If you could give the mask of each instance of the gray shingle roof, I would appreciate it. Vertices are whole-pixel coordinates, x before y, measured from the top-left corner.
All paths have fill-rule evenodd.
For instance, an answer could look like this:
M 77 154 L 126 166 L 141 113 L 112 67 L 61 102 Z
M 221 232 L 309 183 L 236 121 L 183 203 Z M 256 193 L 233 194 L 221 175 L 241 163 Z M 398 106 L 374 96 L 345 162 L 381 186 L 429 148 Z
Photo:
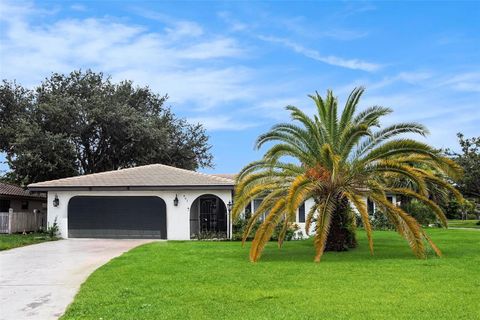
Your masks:
M 34 190 L 46 190 L 54 188 L 102 187 L 131 187 L 135 188 L 146 187 L 157 188 L 192 187 L 196 188 L 205 187 L 214 187 L 233 188 L 234 181 L 228 178 L 216 176 L 159 164 L 154 164 L 142 166 L 80 176 L 36 183 L 28 185 L 28 188 Z
M 0 196 L 14 197 L 27 198 L 33 198 L 37 199 L 41 198 L 45 198 L 45 196 L 37 194 L 33 194 L 29 191 L 22 188 L 18 186 L 9 184 L 3 183 L 0 182 Z

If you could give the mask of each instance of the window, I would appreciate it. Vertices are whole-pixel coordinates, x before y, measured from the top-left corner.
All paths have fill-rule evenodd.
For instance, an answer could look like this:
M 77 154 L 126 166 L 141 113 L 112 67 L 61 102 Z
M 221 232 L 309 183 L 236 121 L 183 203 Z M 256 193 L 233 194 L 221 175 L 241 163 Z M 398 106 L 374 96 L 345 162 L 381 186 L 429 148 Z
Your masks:
M 393 203 L 393 197 L 392 196 L 388 196 L 386 197 L 389 202 Z
M 24 210 L 28 210 L 29 206 L 29 202 L 27 200 L 23 200 L 25 201 L 22 201 L 21 205 L 21 209 Z
M 299 208 L 298 211 L 298 222 L 301 223 L 305 223 L 305 203 L 302 203 Z
M 257 212 L 258 208 L 262 203 L 263 199 L 254 199 L 253 202 L 253 211 L 254 213 Z M 263 221 L 264 220 L 266 215 L 268 215 L 268 212 L 264 212 L 263 215 L 262 213 L 258 219 L 259 221 Z
M 253 201 L 254 213 L 256 213 L 263 200 L 264 199 L 254 199 Z M 259 221 L 263 221 L 265 216 L 263 213 L 259 218 Z
M 375 212 L 375 207 L 374 202 L 369 199 L 367 199 L 367 206 L 368 214 L 371 216 L 373 216 Z
M 252 207 L 251 203 L 247 203 L 249 204 L 245 207 L 245 219 L 249 219 L 251 217 L 252 213 Z
M 10 208 L 10 200 L 4 199 L 0 199 L 0 212 L 8 212 Z

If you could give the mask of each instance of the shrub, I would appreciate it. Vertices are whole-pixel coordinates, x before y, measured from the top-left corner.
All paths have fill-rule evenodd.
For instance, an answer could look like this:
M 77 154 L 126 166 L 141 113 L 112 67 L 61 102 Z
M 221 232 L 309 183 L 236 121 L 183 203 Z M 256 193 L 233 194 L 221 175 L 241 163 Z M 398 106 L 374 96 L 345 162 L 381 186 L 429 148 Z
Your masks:
M 410 202 L 402 204 L 402 209 L 404 210 L 417 220 L 421 225 L 427 225 L 432 224 L 436 222 L 436 217 L 429 207 L 421 203 L 416 200 L 411 200 Z M 373 230 L 395 230 L 395 226 L 389 221 L 388 217 L 379 210 L 377 210 L 374 217 L 370 217 L 370 222 Z M 361 218 L 357 215 L 357 225 L 360 227 L 364 227 Z
M 371 219 L 371 224 L 373 229 L 376 230 L 395 230 L 395 225 L 391 223 L 388 219 L 386 215 L 380 212 L 377 212 L 374 219 Z
M 52 239 L 57 238 L 59 231 L 59 227 L 57 221 L 57 217 L 55 217 L 53 224 L 46 229 L 46 234 Z
M 195 235 L 194 236 L 195 239 L 200 240 L 222 240 L 227 238 L 227 236 L 225 232 L 207 231 L 202 231 Z
M 239 219 L 233 224 L 232 233 L 232 240 L 238 241 L 242 240 L 243 234 L 246 228 L 248 223 L 248 219 Z M 298 225 L 293 223 L 288 226 L 285 236 L 285 241 L 289 241 L 296 238 L 301 238 L 304 236 L 295 233 L 300 229 Z M 284 225 L 283 221 L 277 225 L 273 232 L 272 236 L 270 240 L 277 241 L 280 233 Z M 249 241 L 253 239 L 258 228 L 261 224 L 261 221 L 255 222 L 249 235 L 247 238 Z
M 429 207 L 422 203 L 414 199 L 408 202 L 402 204 L 402 209 L 404 210 L 417 220 L 421 225 L 427 226 L 436 222 L 436 216 Z
M 383 213 L 377 210 L 375 217 L 371 216 L 370 215 L 369 220 L 373 230 L 395 230 L 395 227 L 388 219 Z M 364 227 L 363 222 L 360 216 L 358 214 L 356 217 L 356 223 L 357 227 L 363 228 Z
M 295 233 L 300 229 L 298 225 L 295 223 L 290 223 L 286 231 L 284 241 L 289 241 L 293 239 L 294 239 Z M 274 241 L 278 241 L 279 236 L 284 226 L 284 222 L 278 224 L 275 229 L 272 235 L 271 240 Z
M 243 235 L 244 231 L 246 228 L 248 221 L 247 219 L 239 219 L 233 224 L 232 229 L 232 240 L 238 241 L 242 240 Z M 261 223 L 257 221 L 253 226 L 252 230 L 247 240 L 252 240 L 254 235 Z

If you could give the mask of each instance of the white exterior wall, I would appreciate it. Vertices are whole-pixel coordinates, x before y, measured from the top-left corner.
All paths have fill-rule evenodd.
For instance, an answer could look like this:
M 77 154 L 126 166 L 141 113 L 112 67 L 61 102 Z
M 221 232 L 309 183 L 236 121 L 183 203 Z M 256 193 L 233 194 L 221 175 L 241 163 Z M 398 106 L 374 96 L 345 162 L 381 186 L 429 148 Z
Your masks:
M 304 236 L 309 236 L 314 234 L 315 227 L 315 223 L 312 223 L 309 234 L 306 234 L 305 229 L 305 223 L 301 223 L 297 221 L 299 221 L 299 213 L 297 209 L 297 214 L 296 223 L 300 228 L 299 232 L 300 230 Z M 309 211 L 314 204 L 314 203 L 313 199 L 309 199 L 305 201 L 305 217 L 307 216 Z M 387 197 L 392 197 L 392 203 L 395 205 L 399 205 L 396 194 L 387 194 Z M 357 209 L 352 205 L 352 209 L 353 209 L 355 213 L 359 214 Z M 367 197 L 363 197 L 364 199 L 365 204 L 368 205 L 367 202 Z M 376 210 L 375 203 L 374 206 L 374 214 L 373 218 L 375 218 L 375 214 Z
M 397 200 L 397 196 L 394 194 L 387 194 L 386 197 L 392 197 L 392 203 L 395 205 L 399 205 L 399 202 Z M 373 203 L 374 213 L 373 218 L 375 218 L 375 213 L 376 215 L 377 208 L 375 203 Z M 367 201 L 368 201 L 366 197 L 365 196 L 364 200 L 367 204 L 368 205 Z M 356 208 L 353 209 L 357 212 Z
M 313 222 L 310 228 L 310 233 L 308 234 L 306 234 L 305 229 L 305 223 L 301 223 L 297 221 L 299 221 L 299 212 L 297 209 L 296 224 L 299 226 L 300 230 L 299 230 L 302 234 L 304 237 L 308 237 L 310 235 L 314 234 L 315 226 L 315 225 Z M 305 218 L 306 218 L 310 210 L 314 204 L 314 200 L 310 198 L 305 201 Z
M 47 212 L 48 218 L 48 226 L 51 226 L 56 218 L 60 231 L 61 238 L 68 238 L 68 204 L 70 199 L 75 196 L 157 196 L 163 199 L 166 204 L 167 226 L 167 240 L 190 240 L 190 207 L 194 200 L 201 195 L 212 194 L 217 196 L 223 201 L 226 207 L 229 201 L 232 201 L 231 190 L 169 190 L 159 191 L 153 191 L 52 191 L 48 192 Z M 59 207 L 53 207 L 53 200 L 57 194 L 59 201 Z M 178 206 L 174 206 L 173 201 L 177 195 L 179 201 Z M 230 216 L 228 219 L 229 225 L 228 229 L 231 233 L 231 222 Z

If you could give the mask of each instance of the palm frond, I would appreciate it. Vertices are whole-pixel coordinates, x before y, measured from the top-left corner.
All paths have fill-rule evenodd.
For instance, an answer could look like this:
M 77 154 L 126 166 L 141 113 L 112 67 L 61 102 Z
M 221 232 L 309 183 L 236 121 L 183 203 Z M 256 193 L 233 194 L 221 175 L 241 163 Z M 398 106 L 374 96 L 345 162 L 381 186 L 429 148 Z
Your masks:
M 316 233 L 314 237 L 314 244 L 316 253 L 314 261 L 319 263 L 323 254 L 326 242 L 330 227 L 331 216 L 335 206 L 333 199 L 335 197 L 331 194 L 327 194 L 326 198 L 320 207 L 318 208 L 322 210 L 318 212 L 318 218 L 316 224 Z

